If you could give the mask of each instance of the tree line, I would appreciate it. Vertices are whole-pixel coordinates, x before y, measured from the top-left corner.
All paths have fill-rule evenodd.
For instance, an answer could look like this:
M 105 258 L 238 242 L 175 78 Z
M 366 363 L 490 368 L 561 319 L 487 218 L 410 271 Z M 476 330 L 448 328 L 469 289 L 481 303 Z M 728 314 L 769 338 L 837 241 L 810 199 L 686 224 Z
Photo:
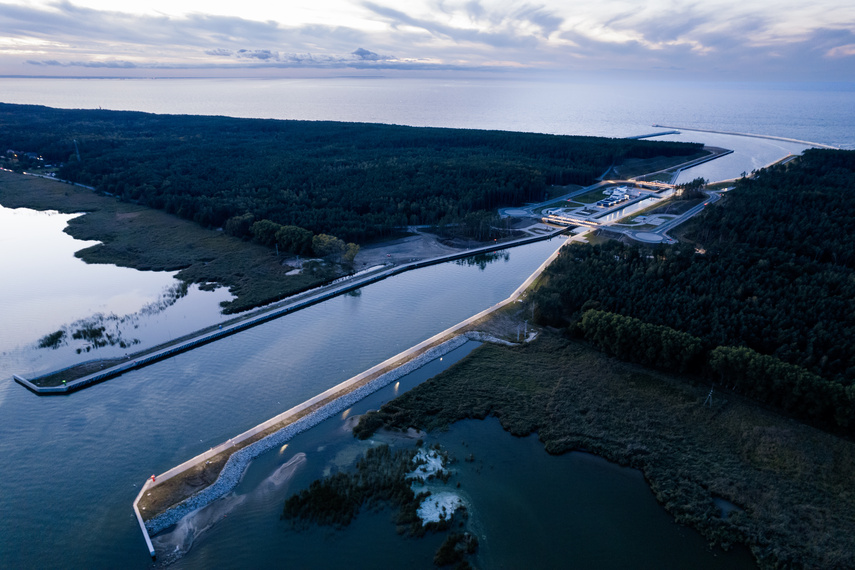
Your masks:
M 855 427 L 855 385 L 844 386 L 840 383 L 826 380 L 801 367 L 786 363 L 773 356 L 763 355 L 747 347 L 721 346 L 705 351 L 702 339 L 666 326 L 649 324 L 639 319 L 592 309 L 585 312 L 575 327 L 575 332 L 598 348 L 620 359 L 670 371 L 699 373 L 714 380 L 723 386 L 783 410 L 797 417 L 811 421 L 827 428 L 851 432 Z
M 797 415 L 837 428 L 855 425 L 852 415 L 855 398 L 855 248 L 851 240 L 855 226 L 855 151 L 809 151 L 792 163 L 760 171 L 754 178 L 741 180 L 720 206 L 709 208 L 688 225 L 685 244 L 648 246 L 611 241 L 598 245 L 574 244 L 565 248 L 548 270 L 534 297 L 539 321 L 580 334 L 604 350 L 628 360 L 678 370 L 701 370 L 731 387 Z
M 296 227 L 358 243 L 389 236 L 407 225 L 454 225 L 471 214 L 543 199 L 548 185 L 590 184 L 611 165 L 624 159 L 692 155 L 701 148 L 696 144 L 442 128 L 419 128 L 387 125 L 315 121 L 288 121 L 196 116 L 157 115 L 134 112 L 65 110 L 34 106 L 0 104 L 0 147 L 37 150 L 48 162 L 63 163 L 59 177 L 95 187 L 100 191 L 172 213 L 210 227 L 222 227 L 230 220 L 251 214 L 254 221 L 267 220 L 285 227 Z M 483 225 L 467 223 L 476 232 Z

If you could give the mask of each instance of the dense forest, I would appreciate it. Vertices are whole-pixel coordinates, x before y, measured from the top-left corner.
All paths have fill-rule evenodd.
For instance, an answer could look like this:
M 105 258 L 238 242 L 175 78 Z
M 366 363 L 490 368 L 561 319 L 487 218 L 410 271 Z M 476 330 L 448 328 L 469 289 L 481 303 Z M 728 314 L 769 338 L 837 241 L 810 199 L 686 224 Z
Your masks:
M 422 224 L 455 224 L 470 214 L 542 199 L 547 185 L 588 184 L 613 164 L 627 158 L 647 158 L 655 156 L 687 156 L 698 152 L 701 145 L 634 140 L 352 123 L 240 119 L 223 117 L 156 115 L 137 112 L 65 110 L 34 106 L 0 104 L 0 147 L 21 152 L 21 168 L 37 163 L 62 164 L 57 176 L 193 220 L 206 227 L 223 227 L 232 218 L 272 221 L 282 227 L 296 227 L 358 243 L 388 236 L 402 226 Z M 248 238 L 251 225 L 232 223 L 234 227 L 246 227 Z
M 754 178 L 741 180 L 720 206 L 709 208 L 688 227 L 685 244 L 649 248 L 612 241 L 599 245 L 572 245 L 547 269 L 545 282 L 535 295 L 540 322 L 565 327 L 616 355 L 641 363 L 647 351 L 655 363 L 671 362 L 676 370 L 692 362 L 704 365 L 706 373 L 741 392 L 818 421 L 842 428 L 849 422 L 855 398 L 855 246 L 850 239 L 855 233 L 855 151 L 808 151 L 798 161 L 759 172 Z M 644 329 L 641 324 L 673 329 L 692 336 L 664 336 L 659 328 Z M 618 316 L 637 318 L 639 323 L 625 326 Z M 675 355 L 674 343 L 682 343 L 687 352 L 682 356 Z M 697 342 L 707 356 L 698 356 Z

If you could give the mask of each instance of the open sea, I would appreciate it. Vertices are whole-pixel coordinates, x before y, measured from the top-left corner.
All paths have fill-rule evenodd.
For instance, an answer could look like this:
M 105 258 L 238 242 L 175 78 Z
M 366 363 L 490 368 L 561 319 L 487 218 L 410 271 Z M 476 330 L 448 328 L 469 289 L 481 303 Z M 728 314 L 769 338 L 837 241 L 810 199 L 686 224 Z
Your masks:
M 850 149 L 855 148 L 855 83 L 820 83 L 786 84 L 638 81 L 619 80 L 542 82 L 490 79 L 361 78 L 343 77 L 323 79 L 108 79 L 0 78 L 0 102 L 43 105 L 62 108 L 98 108 L 176 114 L 221 115 L 239 117 L 384 123 L 419 126 L 509 130 L 555 134 L 618 137 L 637 136 L 659 131 L 652 124 L 777 136 Z M 703 133 L 690 133 L 689 139 L 703 141 Z

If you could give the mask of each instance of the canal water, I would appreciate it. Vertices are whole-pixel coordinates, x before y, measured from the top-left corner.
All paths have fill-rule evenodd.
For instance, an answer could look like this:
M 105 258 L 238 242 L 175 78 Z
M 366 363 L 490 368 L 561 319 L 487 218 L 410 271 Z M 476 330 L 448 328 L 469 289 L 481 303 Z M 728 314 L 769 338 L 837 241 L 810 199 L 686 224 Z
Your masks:
M 147 567 L 150 563 L 130 506 L 145 478 L 168 469 L 504 299 L 563 242 L 563 237 L 509 250 L 508 255 L 493 256 L 483 264 L 448 263 L 405 273 L 217 342 L 64 397 L 37 397 L 12 381 L 9 359 L 0 359 L 0 475 L 0 558 L 6 567 Z M 246 543 L 233 553 L 234 561 L 258 550 L 275 549 L 275 545 Z
M 655 137 L 650 140 L 685 142 L 702 142 L 708 146 L 730 149 L 735 152 L 694 167 L 681 171 L 674 183 L 685 184 L 697 178 L 703 178 L 710 182 L 736 178 L 767 166 L 791 154 L 796 155 L 800 154 L 812 145 L 795 142 L 753 137 L 693 131 L 683 131 L 678 134 Z

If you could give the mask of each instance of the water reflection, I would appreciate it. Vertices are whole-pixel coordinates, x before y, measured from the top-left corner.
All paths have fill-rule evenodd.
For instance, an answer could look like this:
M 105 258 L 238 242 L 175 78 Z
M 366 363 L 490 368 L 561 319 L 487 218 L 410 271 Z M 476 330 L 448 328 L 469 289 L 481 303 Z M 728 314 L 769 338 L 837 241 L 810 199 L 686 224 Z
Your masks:
M 501 250 L 497 251 L 484 253 L 456 260 L 455 263 L 462 266 L 478 266 L 483 272 L 488 264 L 500 261 L 509 261 L 510 257 L 510 252 L 507 250 Z
M 616 221 L 652 206 L 657 203 L 662 201 L 662 198 L 647 198 L 636 203 L 612 212 L 596 219 L 599 222 L 604 223 L 608 223 Z
M 0 353 L 14 372 L 33 376 L 93 358 L 95 352 L 100 359 L 121 356 L 129 349 L 142 349 L 222 321 L 220 303 L 234 298 L 225 288 L 207 291 L 176 280 L 173 273 L 144 271 L 104 264 L 87 264 L 74 256 L 75 252 L 98 243 L 74 239 L 63 231 L 70 220 L 79 215 L 0 206 L 0 271 L 4 276 L 4 293 L 0 298 L 0 312 L 3 316 L 4 327 L 0 328 Z

